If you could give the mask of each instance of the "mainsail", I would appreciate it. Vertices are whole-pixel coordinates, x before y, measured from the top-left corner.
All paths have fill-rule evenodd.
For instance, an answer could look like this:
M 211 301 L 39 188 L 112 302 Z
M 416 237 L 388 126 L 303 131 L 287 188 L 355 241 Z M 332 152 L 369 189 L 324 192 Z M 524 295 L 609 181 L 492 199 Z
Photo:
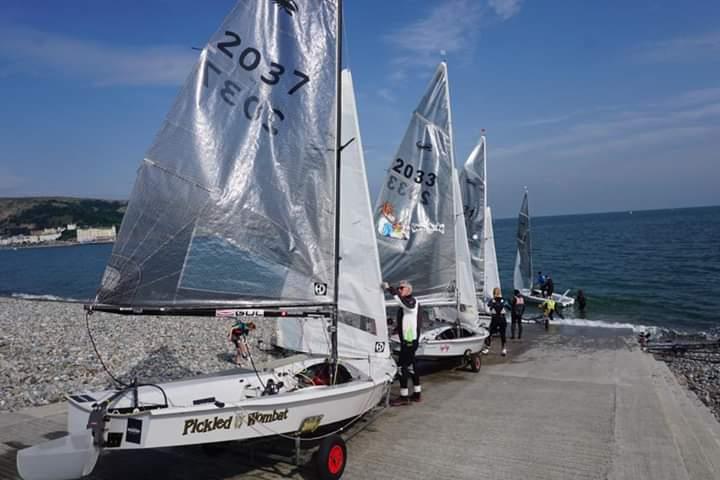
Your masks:
M 335 153 L 335 116 L 338 8 L 336 0 L 313 1 L 305 3 L 240 0 L 208 43 L 142 163 L 113 251 L 94 303 L 137 308 L 182 308 L 260 305 L 332 305 L 334 295 Z
M 519 290 L 532 288 L 532 254 L 530 230 L 530 221 L 528 205 L 528 193 L 526 189 L 524 194 L 518 218 L 517 241 L 517 255 L 514 269 L 513 282 L 514 288 Z
M 395 284 L 401 280 L 409 280 L 414 286 L 414 294 L 423 305 L 456 305 L 457 264 L 455 251 L 454 173 L 451 131 L 451 116 L 446 63 L 440 63 L 426 92 L 413 114 L 401 144 L 391 163 L 375 207 L 375 228 L 384 280 Z
M 494 234 L 493 230 L 491 209 L 488 205 L 486 208 L 484 227 L 485 232 L 484 237 L 484 287 L 482 299 L 484 307 L 492 298 L 492 289 L 501 287 L 494 238 Z
M 388 338 L 377 245 L 373 231 L 371 206 L 351 74 L 347 69 L 342 74 L 342 144 L 347 146 L 342 150 L 341 188 L 340 241 L 339 310 L 338 355 L 342 358 L 367 358 L 368 354 L 384 358 L 389 357 L 389 349 L 382 339 Z M 315 354 L 328 354 L 330 349 L 330 338 L 325 320 L 317 318 L 297 318 L 278 321 L 277 345 L 292 350 Z
M 482 298 L 486 289 L 485 280 L 485 254 L 486 250 L 485 243 L 486 234 L 485 223 L 485 216 L 487 201 L 486 141 L 485 136 L 481 136 L 480 140 L 471 153 L 464 165 L 460 178 L 460 184 L 462 189 L 464 210 L 470 254 L 471 254 L 473 275 L 478 297 Z

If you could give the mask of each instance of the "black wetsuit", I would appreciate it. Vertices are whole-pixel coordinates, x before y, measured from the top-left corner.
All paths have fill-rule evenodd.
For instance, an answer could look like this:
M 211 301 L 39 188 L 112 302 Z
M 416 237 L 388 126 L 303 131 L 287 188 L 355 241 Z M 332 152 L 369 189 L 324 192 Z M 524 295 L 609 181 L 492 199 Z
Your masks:
M 409 309 L 416 309 L 417 314 L 416 323 L 416 338 L 411 342 L 406 341 L 403 337 L 403 325 L 405 309 L 401 306 L 398 310 L 397 315 L 397 331 L 400 341 L 400 353 L 398 361 L 398 365 L 400 368 L 400 378 L 401 396 L 405 397 L 409 395 L 408 388 L 408 380 L 412 378 L 415 397 L 419 396 L 421 390 L 420 385 L 420 379 L 417 371 L 415 354 L 419 344 L 418 340 L 421 332 L 420 309 L 416 299 L 410 295 L 403 297 L 400 296 L 396 288 L 390 287 L 388 290 L 392 295 L 399 299 L 402 304 Z
M 490 309 L 491 315 L 491 320 L 489 330 L 490 333 L 484 343 L 489 347 L 491 344 L 492 335 L 496 332 L 500 333 L 502 347 L 504 347 L 506 342 L 506 336 L 507 322 L 504 311 L 505 309 L 510 310 L 508 303 L 502 298 L 493 298 L 487 304 Z
M 522 336 L 522 317 L 525 311 L 525 307 L 524 300 L 522 296 L 513 296 L 512 302 L 511 317 L 511 338 L 515 338 L 517 328 L 517 337 L 519 340 Z
M 553 278 L 548 278 L 546 282 L 544 287 L 546 294 L 547 297 L 551 297 L 554 292 L 554 283 L 552 279 Z
M 583 293 L 578 293 L 576 301 L 577 299 L 579 309 L 581 313 L 585 313 L 586 303 L 586 298 Z

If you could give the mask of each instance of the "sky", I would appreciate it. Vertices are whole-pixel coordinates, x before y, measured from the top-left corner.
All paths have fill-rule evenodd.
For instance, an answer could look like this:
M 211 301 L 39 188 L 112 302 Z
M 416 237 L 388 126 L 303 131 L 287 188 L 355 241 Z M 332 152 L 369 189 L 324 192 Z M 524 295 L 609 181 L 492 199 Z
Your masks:
M 720 204 L 720 2 L 651 0 L 584 2 L 572 0 L 345 0 L 345 59 L 353 74 L 370 187 L 375 197 L 416 106 L 439 61 L 448 60 L 456 161 L 461 166 L 485 128 L 488 144 L 489 200 L 496 218 L 516 216 L 525 185 L 529 188 L 532 216 L 696 206 Z M 190 47 L 203 47 L 235 2 L 231 0 L 131 0 L 7 1 L 0 3 L 0 196 L 66 196 L 127 199 L 142 159 L 199 53 Z

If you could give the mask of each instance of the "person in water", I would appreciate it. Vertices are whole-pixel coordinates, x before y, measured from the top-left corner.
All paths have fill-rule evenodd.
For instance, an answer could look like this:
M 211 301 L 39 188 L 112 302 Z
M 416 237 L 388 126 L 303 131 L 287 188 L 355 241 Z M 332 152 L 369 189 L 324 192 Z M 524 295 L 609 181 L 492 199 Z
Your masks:
M 516 329 L 517 331 L 517 338 L 521 340 L 522 334 L 522 319 L 525 309 L 524 299 L 519 290 L 515 289 L 514 291 L 514 295 L 511 301 L 511 339 L 516 339 Z
M 397 315 L 396 324 L 401 347 L 398 364 L 400 368 L 400 398 L 390 401 L 393 406 L 409 405 L 411 400 L 417 402 L 421 401 L 421 385 L 419 376 L 417 372 L 415 355 L 418 345 L 421 327 L 418 302 L 412 295 L 412 285 L 407 281 L 401 281 L 397 288 L 390 286 L 387 282 L 383 283 L 383 288 L 393 295 L 400 304 Z M 413 385 L 413 396 L 409 396 L 408 381 L 411 377 Z
M 510 310 L 510 306 L 508 304 L 502 297 L 500 288 L 496 287 L 493 290 L 493 299 L 488 302 L 488 306 L 491 314 L 491 320 L 489 330 L 489 334 L 485 341 L 485 346 L 482 351 L 483 355 L 489 353 L 493 335 L 496 331 L 500 334 L 502 351 L 501 349 L 501 355 L 505 356 L 507 354 L 506 345 L 506 336 L 507 322 L 505 314 L 505 310 Z
M 578 306 L 580 314 L 584 315 L 585 314 L 586 304 L 586 298 L 582 289 L 577 291 L 579 292 L 578 293 L 576 299 Z
M 246 322 L 238 318 L 231 326 L 228 335 L 231 341 L 235 346 L 236 353 L 235 360 L 236 365 L 242 365 L 243 361 L 248 358 L 247 336 L 255 327 L 254 323 L 250 322 Z

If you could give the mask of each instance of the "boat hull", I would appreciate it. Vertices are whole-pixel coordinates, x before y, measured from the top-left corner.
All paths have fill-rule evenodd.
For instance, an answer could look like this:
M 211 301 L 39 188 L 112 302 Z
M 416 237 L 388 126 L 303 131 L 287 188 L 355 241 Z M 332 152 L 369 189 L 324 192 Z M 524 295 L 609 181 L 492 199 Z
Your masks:
M 161 389 L 145 386 L 140 392 L 140 408 L 163 402 L 163 390 L 172 406 L 134 411 L 130 407 L 130 398 L 123 398 L 108 408 L 102 433 L 103 452 L 203 444 L 231 441 L 239 441 L 279 435 L 296 435 L 301 432 L 307 435 L 324 426 L 351 421 L 365 414 L 383 400 L 392 381 L 392 375 L 384 375 L 379 378 L 361 377 L 338 385 L 312 385 L 277 394 L 253 396 L 256 391 L 252 385 L 255 372 L 235 374 L 226 374 L 158 385 Z M 100 449 L 93 444 L 92 432 L 88 427 L 88 420 L 95 404 L 112 395 L 113 391 L 76 394 L 68 398 L 68 436 L 19 451 L 17 465 L 21 477 L 26 480 L 63 480 L 89 474 L 93 469 Z M 272 378 L 287 378 L 312 362 L 307 361 L 259 374 L 265 385 Z M 51 467 L 59 462 L 65 466 L 62 470 Z M 229 398 L 234 389 L 238 398 Z
M 522 289 L 521 294 L 526 301 L 527 302 L 535 304 L 540 304 L 544 302 L 547 298 L 542 296 L 540 293 L 535 290 L 531 292 L 529 289 Z M 568 291 L 564 292 L 566 293 L 561 294 L 557 293 L 553 293 L 551 298 L 556 302 L 561 304 L 563 308 L 569 307 L 574 305 L 575 299 L 567 295 Z
M 489 333 L 483 329 L 477 331 L 475 335 L 461 338 L 451 339 L 430 339 L 427 333 L 422 334 L 415 354 L 416 358 L 437 359 L 462 357 L 468 354 L 475 354 L 480 352 L 484 346 L 485 340 Z M 394 337 L 390 341 L 393 352 L 400 353 L 400 344 L 398 338 Z

